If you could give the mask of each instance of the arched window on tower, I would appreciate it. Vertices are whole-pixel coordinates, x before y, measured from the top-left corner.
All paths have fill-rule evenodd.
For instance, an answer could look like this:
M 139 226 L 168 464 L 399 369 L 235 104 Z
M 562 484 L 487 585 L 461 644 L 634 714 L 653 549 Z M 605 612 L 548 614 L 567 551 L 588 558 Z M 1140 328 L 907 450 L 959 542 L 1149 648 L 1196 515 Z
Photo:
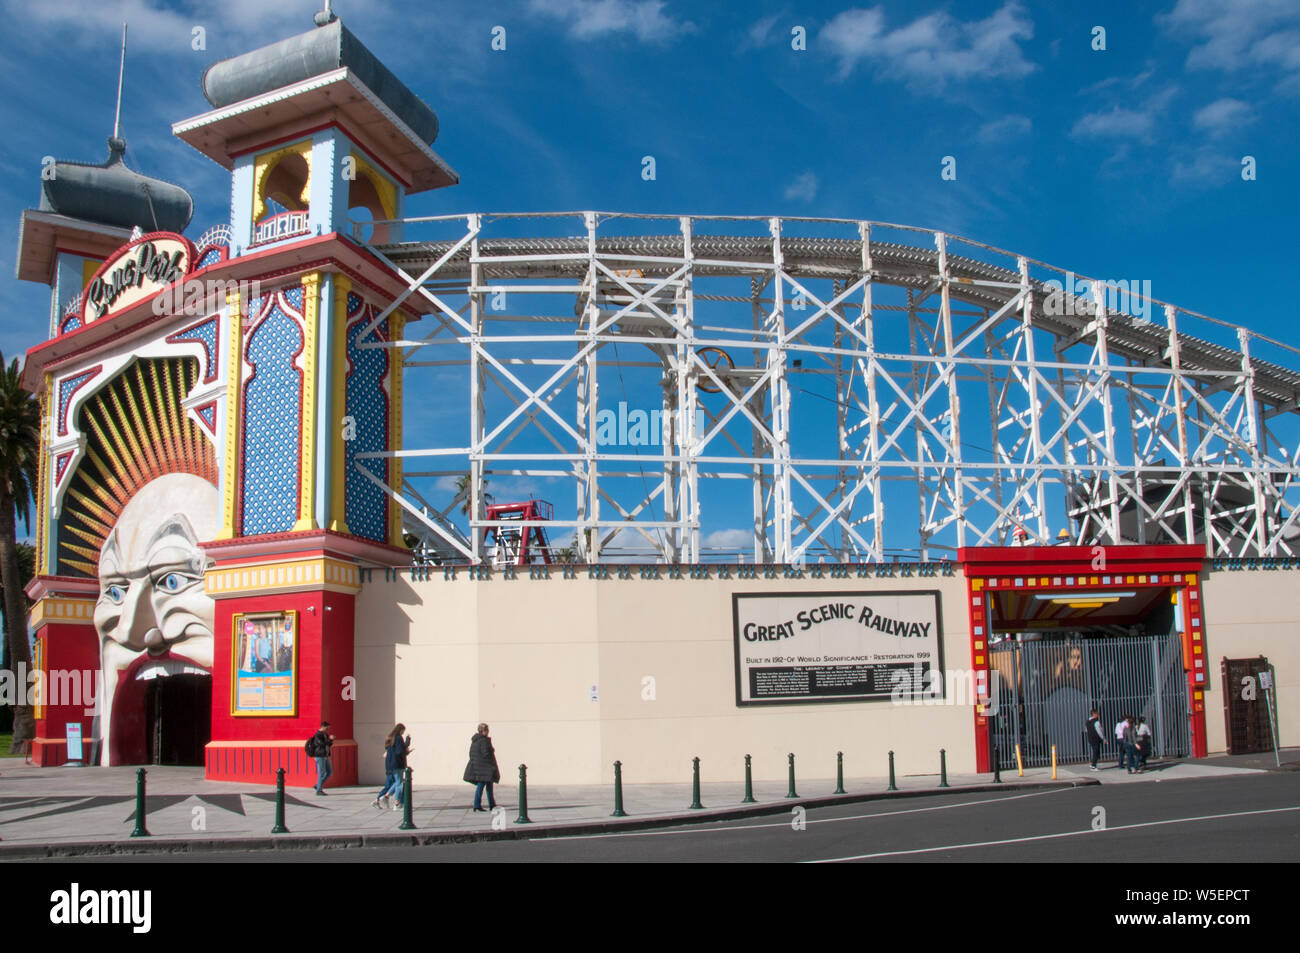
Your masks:
M 310 141 L 257 158 L 255 169 L 254 224 L 253 245 L 307 233 L 309 229 L 308 219 L 310 192 Z
M 360 226 L 358 237 L 364 241 L 375 244 L 386 244 L 389 240 L 391 226 L 382 223 L 396 219 L 396 190 L 392 183 L 354 153 L 355 176 L 349 184 L 348 197 L 348 218 L 354 222 L 381 222 L 376 225 L 367 224 Z

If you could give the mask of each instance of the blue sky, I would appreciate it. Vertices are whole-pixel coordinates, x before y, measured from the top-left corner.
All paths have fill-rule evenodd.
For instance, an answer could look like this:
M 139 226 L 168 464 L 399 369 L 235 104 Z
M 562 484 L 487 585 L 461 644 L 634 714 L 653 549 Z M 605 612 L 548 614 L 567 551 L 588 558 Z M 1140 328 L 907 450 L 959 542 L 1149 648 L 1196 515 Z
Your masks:
M 439 114 L 442 132 L 434 148 L 461 173 L 461 186 L 412 198 L 409 214 L 580 209 L 865 218 L 942 229 L 1083 273 L 1150 280 L 1153 296 L 1292 342 L 1295 308 L 1280 286 L 1294 272 L 1300 171 L 1300 5 L 1282 0 L 1171 0 L 1161 3 L 687 3 L 656 0 L 523 0 L 511 3 L 337 1 L 335 9 L 358 37 Z M 197 200 L 191 238 L 229 216 L 227 173 L 170 135 L 170 123 L 206 111 L 198 79 L 210 62 L 310 28 L 316 2 L 248 0 L 167 4 L 146 0 L 4 2 L 5 148 L 0 155 L 0 248 L 14 262 L 19 214 L 37 203 L 41 157 L 101 161 L 112 126 L 120 21 L 131 22 L 122 119 L 133 168 L 183 184 Z M 10 277 L 0 282 L 0 348 L 9 357 L 44 338 L 49 291 Z M 655 155 L 658 178 L 644 181 L 640 158 Z M 956 181 L 940 178 L 943 156 L 956 157 Z M 490 49 L 494 26 L 506 27 L 506 50 Z M 1258 178 L 1243 182 L 1240 162 L 1253 155 Z M 195 25 L 206 30 L 206 50 L 191 49 Z M 806 33 L 806 50 L 791 49 L 796 26 Z M 1105 50 L 1094 50 L 1096 26 L 1105 30 Z

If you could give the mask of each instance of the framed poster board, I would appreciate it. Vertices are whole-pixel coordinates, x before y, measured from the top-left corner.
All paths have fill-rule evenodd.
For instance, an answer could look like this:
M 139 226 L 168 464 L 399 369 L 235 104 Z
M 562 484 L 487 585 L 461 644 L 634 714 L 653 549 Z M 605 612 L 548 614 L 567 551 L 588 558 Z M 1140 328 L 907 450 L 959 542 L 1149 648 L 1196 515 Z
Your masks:
M 938 592 L 933 589 L 901 592 L 734 593 L 733 597 L 736 693 L 737 706 L 773 704 L 838 703 L 878 699 L 935 697 L 935 686 L 941 694 L 943 682 L 942 640 Z
M 296 714 L 298 614 L 294 609 L 276 612 L 238 613 L 233 616 L 231 715 L 236 716 L 283 716 Z

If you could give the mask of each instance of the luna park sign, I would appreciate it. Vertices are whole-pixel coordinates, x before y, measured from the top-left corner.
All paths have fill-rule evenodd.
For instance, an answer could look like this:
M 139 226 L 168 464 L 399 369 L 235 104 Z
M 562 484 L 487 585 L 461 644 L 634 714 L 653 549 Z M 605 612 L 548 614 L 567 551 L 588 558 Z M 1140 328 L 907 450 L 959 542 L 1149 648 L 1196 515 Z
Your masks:
M 107 259 L 93 277 L 84 294 L 83 323 L 89 323 L 121 311 L 167 287 L 189 273 L 196 256 L 194 245 L 181 235 L 168 232 L 155 232 L 143 236 L 134 242 L 123 247 Z

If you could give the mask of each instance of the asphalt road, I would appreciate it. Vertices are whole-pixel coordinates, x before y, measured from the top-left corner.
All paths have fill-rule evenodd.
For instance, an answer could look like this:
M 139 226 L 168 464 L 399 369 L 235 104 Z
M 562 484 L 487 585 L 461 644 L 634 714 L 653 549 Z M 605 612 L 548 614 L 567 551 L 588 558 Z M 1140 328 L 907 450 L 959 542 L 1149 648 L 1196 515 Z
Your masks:
M 1037 791 L 938 796 L 795 811 L 785 815 L 612 834 L 409 847 L 279 852 L 226 852 L 195 855 L 117 856 L 103 859 L 113 863 L 295 863 L 368 863 L 801 862 L 1113 863 L 1136 862 L 1293 862 L 1300 857 L 1300 773 L 1266 774 Z M 77 864 L 93 863 L 97 858 L 79 857 Z

